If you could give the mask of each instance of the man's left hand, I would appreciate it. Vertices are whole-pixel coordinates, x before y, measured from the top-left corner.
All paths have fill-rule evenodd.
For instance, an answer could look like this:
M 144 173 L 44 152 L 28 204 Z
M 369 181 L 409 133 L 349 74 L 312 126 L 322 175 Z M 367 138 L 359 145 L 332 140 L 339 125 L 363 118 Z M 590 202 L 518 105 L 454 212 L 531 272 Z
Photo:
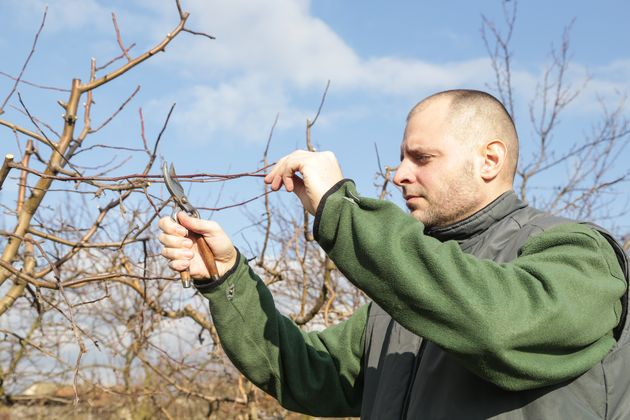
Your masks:
M 338 182 L 343 179 L 342 173 L 336 158 L 332 152 L 313 152 L 298 150 L 279 160 L 272 170 L 264 179 L 266 183 L 271 185 L 271 190 L 278 191 L 283 184 L 288 192 L 294 192 L 300 199 L 303 206 L 310 214 L 314 215 L 323 195 Z M 300 173 L 301 177 L 296 174 Z

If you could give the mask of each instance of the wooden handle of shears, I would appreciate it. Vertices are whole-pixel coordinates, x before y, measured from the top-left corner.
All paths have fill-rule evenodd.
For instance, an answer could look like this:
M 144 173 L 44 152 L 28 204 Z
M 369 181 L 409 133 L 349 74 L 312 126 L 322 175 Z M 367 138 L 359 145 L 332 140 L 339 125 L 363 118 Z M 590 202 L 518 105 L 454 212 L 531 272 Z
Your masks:
M 180 272 L 181 280 L 182 284 L 184 288 L 190 288 L 191 286 L 191 278 L 190 274 L 189 269 L 187 269 L 185 270 Z
M 189 232 L 188 237 L 193 241 L 194 241 L 198 248 L 200 254 L 208 272 L 209 272 L 211 280 L 215 281 L 219 280 L 220 276 L 218 271 L 213 253 L 203 237 L 193 232 Z

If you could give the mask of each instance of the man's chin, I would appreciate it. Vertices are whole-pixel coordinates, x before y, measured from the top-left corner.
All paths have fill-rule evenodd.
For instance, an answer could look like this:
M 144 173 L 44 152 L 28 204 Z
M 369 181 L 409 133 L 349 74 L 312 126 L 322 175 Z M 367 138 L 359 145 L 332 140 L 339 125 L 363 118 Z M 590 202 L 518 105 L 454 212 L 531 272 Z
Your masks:
M 429 228 L 433 226 L 435 221 L 434 222 L 434 217 L 428 209 L 424 208 L 420 208 L 417 206 L 407 206 L 409 210 L 412 217 L 425 225 L 425 228 Z
M 419 209 L 416 207 L 412 208 L 409 208 L 410 212 L 410 215 L 415 219 L 420 222 L 425 223 L 427 218 L 426 211 Z

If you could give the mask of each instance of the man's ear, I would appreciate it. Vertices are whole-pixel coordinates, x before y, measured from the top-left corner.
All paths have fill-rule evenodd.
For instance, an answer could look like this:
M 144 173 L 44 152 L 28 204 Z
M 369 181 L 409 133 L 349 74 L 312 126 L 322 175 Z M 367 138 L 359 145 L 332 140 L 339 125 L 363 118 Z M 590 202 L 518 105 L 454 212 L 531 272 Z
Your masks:
M 481 176 L 484 181 L 489 182 L 495 179 L 501 172 L 505 165 L 507 157 L 507 146 L 503 140 L 496 138 L 485 143 L 482 150 L 482 155 L 483 161 L 481 169 Z

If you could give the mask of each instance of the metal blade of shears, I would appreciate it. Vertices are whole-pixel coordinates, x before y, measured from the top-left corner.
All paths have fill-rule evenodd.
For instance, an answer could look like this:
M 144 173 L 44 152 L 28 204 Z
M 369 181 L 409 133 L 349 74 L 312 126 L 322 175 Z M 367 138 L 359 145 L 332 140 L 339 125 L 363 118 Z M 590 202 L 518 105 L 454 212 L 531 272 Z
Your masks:
M 169 169 L 165 161 L 162 168 L 165 184 L 177 207 L 178 207 L 192 217 L 199 218 L 199 213 L 195 207 L 191 204 L 185 194 L 182 186 L 177 180 L 173 165 L 171 164 Z M 193 232 L 189 231 L 188 236 L 197 246 L 203 262 L 207 270 L 212 281 L 218 281 L 220 278 L 215 259 L 211 249 L 202 236 Z M 182 280 L 183 287 L 188 288 L 191 284 L 191 280 L 189 270 L 180 272 Z M 171 217 L 178 223 L 176 210 Z
M 182 186 L 176 178 L 176 176 L 173 164 L 171 164 L 169 170 L 168 165 L 165 161 L 162 168 L 162 169 L 166 187 L 173 198 L 177 206 L 179 207 L 188 214 L 194 217 L 199 217 L 198 211 L 192 206 L 187 197 Z

